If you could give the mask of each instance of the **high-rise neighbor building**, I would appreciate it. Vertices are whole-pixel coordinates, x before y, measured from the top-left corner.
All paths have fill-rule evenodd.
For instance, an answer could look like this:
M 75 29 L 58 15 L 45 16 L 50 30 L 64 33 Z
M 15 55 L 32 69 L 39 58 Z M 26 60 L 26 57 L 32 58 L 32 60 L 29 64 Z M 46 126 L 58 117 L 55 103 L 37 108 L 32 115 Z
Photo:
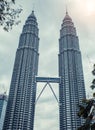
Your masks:
M 59 107 L 60 113 L 60 130 L 77 130 L 77 127 L 81 125 L 82 121 L 82 120 L 77 117 L 78 109 L 78 105 L 83 98 L 85 98 L 85 94 L 84 79 L 83 75 L 81 53 L 79 47 L 79 42 L 78 37 L 76 33 L 76 28 L 75 28 L 73 23 L 72 20 L 68 14 L 68 12 L 66 12 L 66 15 L 61 26 L 59 44 L 59 76 L 61 79 L 61 81 L 59 85 L 59 95 L 60 109 Z
M 2 130 L 3 126 L 3 125 L 5 114 L 7 103 L 7 98 L 6 94 L 0 94 L 0 130 Z
M 15 62 L 13 72 L 10 89 L 8 103 L 5 118 L 3 129 L 4 130 L 33 130 L 34 122 L 35 106 L 36 102 L 45 88 L 47 84 L 48 84 L 52 91 L 56 99 L 58 99 L 57 98 L 50 84 L 51 83 L 58 83 L 59 85 L 59 102 L 60 124 L 60 130 L 77 130 L 77 126 L 78 127 L 82 124 L 82 120 L 77 117 L 78 107 L 78 105 L 83 98 L 85 98 L 85 94 L 84 79 L 83 75 L 81 53 L 79 47 L 79 42 L 74 25 L 71 18 L 70 17 L 67 12 L 65 17 L 61 26 L 59 44 L 59 77 L 55 78 L 56 77 L 39 77 L 37 76 L 38 70 L 38 64 L 39 52 L 38 54 L 39 46 L 39 40 L 38 33 L 39 33 L 37 21 L 33 10 L 31 15 L 30 15 L 26 21 L 25 25 L 24 25 L 22 33 L 20 37 L 19 44 L 16 54 Z M 42 90 L 36 101 L 36 90 L 37 82 L 46 82 L 46 84 Z M 52 130 L 52 125 L 51 128 Z
M 36 87 L 35 76 L 37 75 L 38 69 L 38 59 L 39 55 L 38 51 L 39 45 L 38 31 L 39 33 L 38 27 L 37 20 L 34 14 L 34 11 L 32 11 L 32 13 L 28 18 L 26 21 L 25 25 L 24 25 L 22 33 L 20 37 L 19 44 L 16 54 L 15 62 L 13 72 L 10 89 L 8 103 L 5 118 L 3 129 L 4 130 L 33 130 L 34 117 L 35 105 Z

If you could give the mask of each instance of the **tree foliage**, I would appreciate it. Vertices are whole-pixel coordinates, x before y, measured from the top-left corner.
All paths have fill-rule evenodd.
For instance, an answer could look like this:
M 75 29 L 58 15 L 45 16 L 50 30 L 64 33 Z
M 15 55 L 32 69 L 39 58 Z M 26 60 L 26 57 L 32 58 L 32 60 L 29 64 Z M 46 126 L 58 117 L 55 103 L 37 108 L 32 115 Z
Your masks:
M 95 77 L 92 82 L 92 85 L 90 86 L 92 90 L 95 88 Z M 95 65 L 94 63 L 93 68 L 92 74 L 95 76 Z
M 83 118 L 85 121 L 83 125 L 78 128 L 78 130 L 95 130 L 95 93 L 93 93 L 93 98 L 89 99 L 83 99 L 81 104 L 79 105 L 79 109 L 78 116 Z M 91 87 L 93 90 L 95 87 L 95 79 L 93 79 Z M 92 74 L 95 76 L 95 65 L 94 63 Z
M 0 26 L 2 26 L 5 31 L 9 31 L 11 29 L 13 29 L 11 28 L 15 25 L 17 25 L 22 21 L 18 20 L 19 16 L 20 12 L 21 14 L 22 9 L 21 8 L 17 8 L 16 10 L 15 6 L 16 8 L 15 1 L 15 0 L 10 1 L 6 0 L 0 0 Z

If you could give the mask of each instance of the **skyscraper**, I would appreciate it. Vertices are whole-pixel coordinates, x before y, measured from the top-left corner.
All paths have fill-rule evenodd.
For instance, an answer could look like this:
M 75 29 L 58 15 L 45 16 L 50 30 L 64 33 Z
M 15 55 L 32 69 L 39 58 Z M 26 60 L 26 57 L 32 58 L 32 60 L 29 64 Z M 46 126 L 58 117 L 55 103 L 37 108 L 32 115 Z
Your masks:
M 78 108 L 77 104 L 78 105 L 83 98 L 85 98 L 84 78 L 83 77 L 82 63 L 81 54 L 79 47 L 79 42 L 74 25 L 71 18 L 70 17 L 67 12 L 65 17 L 61 26 L 59 44 L 59 77 L 39 77 L 37 76 L 38 70 L 38 66 L 39 52 L 38 54 L 39 46 L 38 27 L 37 20 L 34 14 L 34 10 L 32 13 L 28 18 L 26 21 L 25 25 L 24 25 L 22 33 L 20 37 L 19 44 L 16 54 L 15 62 L 13 72 L 10 89 L 8 102 L 5 119 L 4 123 L 3 130 L 33 130 L 35 109 L 36 91 L 37 82 L 46 82 L 46 84 L 39 95 L 37 99 L 38 99 L 44 90 L 47 85 L 50 87 L 56 99 L 58 99 L 57 98 L 50 84 L 51 83 L 58 83 L 59 85 L 59 102 L 60 122 L 60 130 L 77 130 L 77 127 L 81 125 L 82 121 L 82 120 L 77 117 Z
M 22 33 L 20 37 L 19 44 L 16 54 L 15 62 L 13 72 L 10 89 L 8 102 L 5 119 L 4 123 L 3 130 L 33 130 L 34 118 L 35 106 L 36 88 L 35 75 L 37 75 L 38 69 L 38 59 L 39 55 L 38 51 L 39 45 L 38 31 L 39 33 L 38 27 L 37 20 L 34 14 L 34 11 L 32 11 L 32 13 L 28 18 L 26 21 L 25 25 L 24 25 Z
M 76 33 L 76 30 L 72 21 L 72 20 L 68 14 L 68 12 L 66 12 L 66 15 L 61 26 L 59 44 L 59 76 L 61 79 L 61 81 L 59 85 L 59 91 L 60 113 L 60 130 L 77 130 L 77 127 L 81 125 L 82 121 L 82 120 L 77 117 L 78 108 L 77 104 L 78 105 L 83 98 L 85 98 L 85 94 L 84 79 L 83 75 L 81 53 L 79 47 L 79 42 L 78 37 Z
M 4 120 L 5 114 L 7 103 L 7 96 L 4 94 L 0 94 L 0 130 L 2 130 Z

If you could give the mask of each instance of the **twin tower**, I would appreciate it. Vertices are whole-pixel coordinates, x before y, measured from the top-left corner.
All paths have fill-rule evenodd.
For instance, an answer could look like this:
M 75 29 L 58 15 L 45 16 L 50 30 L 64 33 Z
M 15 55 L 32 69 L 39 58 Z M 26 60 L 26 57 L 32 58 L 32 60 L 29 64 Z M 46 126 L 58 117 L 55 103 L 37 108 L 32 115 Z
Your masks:
M 34 130 L 34 120 L 35 110 L 36 92 L 37 82 L 54 82 L 59 84 L 59 109 L 60 123 L 59 130 L 77 130 L 77 129 L 82 123 L 82 119 L 79 119 L 77 116 L 78 109 L 78 105 L 83 98 L 85 98 L 85 91 L 83 73 L 82 66 L 81 53 L 79 47 L 79 42 L 74 25 L 71 18 L 70 17 L 67 11 L 65 17 L 61 26 L 59 44 L 59 53 L 58 57 L 59 61 L 59 77 L 57 78 L 53 78 L 39 77 L 37 76 L 38 70 L 39 48 L 39 39 L 38 34 L 39 32 L 37 20 L 35 16 L 34 11 L 33 10 L 31 14 L 28 18 L 23 28 L 21 36 L 20 35 L 19 45 L 17 49 L 16 55 L 13 72 L 10 89 L 8 102 L 7 107 L 4 124 L 3 126 L 3 130 Z M 51 130 L 53 130 L 52 127 L 51 125 Z

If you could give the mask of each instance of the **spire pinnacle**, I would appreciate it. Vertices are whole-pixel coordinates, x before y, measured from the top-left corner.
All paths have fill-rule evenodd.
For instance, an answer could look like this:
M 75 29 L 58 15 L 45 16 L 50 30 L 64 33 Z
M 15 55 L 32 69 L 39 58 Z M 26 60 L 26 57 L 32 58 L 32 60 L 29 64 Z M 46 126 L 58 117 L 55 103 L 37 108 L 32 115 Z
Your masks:
M 35 2 L 33 2 L 33 7 L 32 7 L 34 11 L 35 9 Z
M 34 16 L 35 4 L 35 2 L 33 0 L 32 7 L 32 16 Z
M 68 9 L 66 4 L 66 15 L 68 15 Z
M 32 10 L 32 15 L 34 15 L 34 10 Z
M 34 16 L 35 16 L 34 10 L 33 9 L 31 15 Z

